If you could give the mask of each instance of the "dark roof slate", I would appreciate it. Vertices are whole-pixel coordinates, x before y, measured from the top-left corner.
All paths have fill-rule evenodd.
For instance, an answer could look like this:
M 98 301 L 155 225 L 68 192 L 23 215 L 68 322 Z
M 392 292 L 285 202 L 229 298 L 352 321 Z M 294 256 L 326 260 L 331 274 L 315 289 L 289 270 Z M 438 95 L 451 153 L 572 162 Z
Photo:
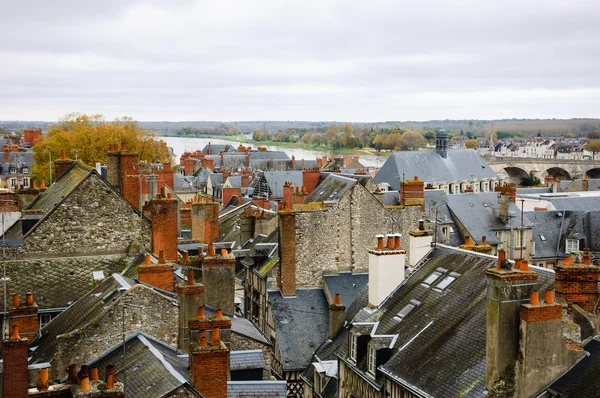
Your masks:
M 600 372 L 600 338 L 596 337 L 585 344 L 584 349 L 590 355 L 587 355 L 567 372 L 552 384 L 548 389 L 549 392 L 556 394 L 560 397 L 597 398 L 600 390 L 600 378 L 597 377 Z
M 285 398 L 287 395 L 287 383 L 283 380 L 263 380 L 259 381 L 228 381 L 227 388 L 228 398 Z
M 368 284 L 368 273 L 363 273 L 341 272 L 337 274 L 323 275 L 324 284 L 330 295 L 332 300 L 335 294 L 340 294 L 341 303 L 347 308 L 353 303 L 360 293 L 363 288 Z
M 318 202 L 333 201 L 337 201 L 343 197 L 352 187 L 358 183 L 357 179 L 350 178 L 335 174 L 330 174 L 321 183 L 320 182 L 304 201 L 304 203 Z
M 230 370 L 233 371 L 244 370 L 257 369 L 261 369 L 265 368 L 265 363 L 263 355 L 262 350 L 246 350 L 242 351 L 231 351 L 230 356 Z

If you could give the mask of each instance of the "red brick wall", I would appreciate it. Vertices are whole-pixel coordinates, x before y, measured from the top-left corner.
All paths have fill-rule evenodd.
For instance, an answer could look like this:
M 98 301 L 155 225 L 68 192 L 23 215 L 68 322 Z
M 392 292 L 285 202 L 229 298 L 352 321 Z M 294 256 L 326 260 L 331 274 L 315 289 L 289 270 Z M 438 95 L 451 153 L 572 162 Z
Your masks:
M 575 264 L 573 265 L 560 265 L 555 268 L 555 290 L 557 297 L 561 298 L 569 303 L 574 303 L 579 305 L 585 310 L 589 312 L 594 312 L 599 299 L 598 288 L 598 282 L 600 274 L 600 270 L 597 266 L 589 265 Z
M 227 383 L 229 376 L 228 368 L 229 358 L 229 351 L 222 342 L 219 346 L 193 347 L 191 351 L 192 363 L 190 375 L 194 386 L 204 397 L 217 398 L 227 398 Z
M 138 266 L 138 271 L 139 281 L 163 290 L 174 292 L 174 271 L 173 267 L 167 264 L 159 264 L 145 265 L 146 264 Z
M 562 306 L 559 304 L 553 304 L 549 305 L 543 304 L 539 306 L 525 305 L 521 305 L 520 310 L 520 319 L 524 321 L 531 322 L 536 322 L 559 319 L 562 317 Z
M 139 158 L 138 154 L 121 152 L 120 160 L 121 164 L 120 170 L 121 174 L 121 192 L 125 199 L 135 207 L 138 208 L 139 206 L 140 182 L 139 177 L 140 171 L 138 166 L 139 162 Z
M 194 160 L 190 158 L 187 158 L 183 160 L 184 174 L 185 176 L 189 176 L 193 174 L 193 170 L 195 162 Z
M 37 306 L 30 306 L 22 305 L 16 309 L 11 309 L 9 312 L 10 319 L 9 324 L 9 330 L 12 330 L 12 325 L 17 325 L 21 337 L 26 338 L 30 341 L 34 339 L 39 329 L 40 324 L 38 317 L 38 310 Z
M 288 184 L 286 183 L 283 188 L 283 199 L 285 203 L 286 201 L 286 207 L 288 207 L 291 209 L 294 202 L 293 203 L 293 198 L 294 188 L 292 184 Z
M 28 381 L 29 377 L 28 370 L 28 340 L 24 338 L 17 340 L 4 340 L 3 345 L 3 397 L 18 398 L 28 398 Z
M 315 188 L 317 185 L 319 181 L 320 175 L 320 171 L 318 170 L 303 170 L 303 182 L 302 184 L 305 188 L 306 192 L 310 194 Z
M 190 205 L 185 204 L 183 208 L 180 209 L 180 218 L 181 228 L 184 229 L 190 229 L 191 227 L 191 205 Z
M 293 211 L 279 211 L 280 261 L 280 268 L 278 277 L 279 279 L 278 284 L 281 291 L 282 295 L 295 295 L 296 291 L 296 264 L 295 253 L 296 249 L 295 214 Z
M 400 183 L 400 201 L 401 205 L 405 206 L 412 205 L 421 205 L 423 201 L 424 197 L 424 182 L 419 180 L 418 180 L 416 176 L 414 180 L 404 181 Z
M 222 204 L 224 205 L 230 200 L 232 196 L 237 195 L 238 197 L 241 196 L 241 188 L 235 188 L 230 187 L 226 188 L 223 188 L 222 199 Z
M 58 159 L 60 160 L 55 160 L 54 165 L 54 178 L 56 179 L 61 176 L 64 172 L 74 161 L 72 160 L 64 159 L 66 160 Z
M 31 147 L 33 147 L 36 143 L 42 136 L 42 131 L 40 130 L 31 130 L 25 129 L 24 132 L 24 141 L 30 143 Z
M 177 199 L 171 199 L 163 198 L 152 200 L 150 204 L 152 215 L 152 248 L 154 253 L 158 253 L 164 249 L 166 259 L 172 261 L 177 260 L 178 213 Z

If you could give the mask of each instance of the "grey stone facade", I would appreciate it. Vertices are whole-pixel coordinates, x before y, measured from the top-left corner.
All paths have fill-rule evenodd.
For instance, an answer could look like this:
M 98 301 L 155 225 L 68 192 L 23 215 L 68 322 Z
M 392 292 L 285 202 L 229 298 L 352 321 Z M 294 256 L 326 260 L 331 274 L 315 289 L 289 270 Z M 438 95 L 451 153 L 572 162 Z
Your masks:
M 368 272 L 368 249 L 376 245 L 376 235 L 394 232 L 402 233 L 401 243 L 405 251 L 409 249 L 408 232 L 416 228 L 418 219 L 424 216 L 419 206 L 397 207 L 384 207 L 382 203 L 362 185 L 357 184 L 335 204 L 326 205 L 324 210 L 296 210 L 296 278 L 298 286 L 322 286 L 321 276 L 325 273 L 335 273 L 347 270 L 358 272 Z
M 85 255 L 105 253 L 126 253 L 133 242 L 143 241 L 149 246 L 151 238 L 151 224 L 149 220 L 143 217 L 121 196 L 116 192 L 99 176 L 95 174 L 91 174 L 62 202 L 53 210 L 48 213 L 24 238 L 24 246 L 13 250 L 13 255 L 17 257 L 33 258 L 42 256 L 47 257 L 61 257 L 71 255 Z
M 178 314 L 179 308 L 173 304 L 173 300 L 143 285 L 135 285 L 128 291 L 126 295 L 109 307 L 105 309 L 97 319 L 92 320 L 83 327 L 79 329 L 57 337 L 57 344 L 55 358 L 56 369 L 59 377 L 65 375 L 64 370 L 72 363 L 85 363 L 119 343 L 122 339 L 123 313 L 121 304 L 124 298 L 127 303 L 142 308 L 125 308 L 125 329 L 127 335 L 140 331 L 152 336 L 165 343 L 177 347 L 178 329 Z

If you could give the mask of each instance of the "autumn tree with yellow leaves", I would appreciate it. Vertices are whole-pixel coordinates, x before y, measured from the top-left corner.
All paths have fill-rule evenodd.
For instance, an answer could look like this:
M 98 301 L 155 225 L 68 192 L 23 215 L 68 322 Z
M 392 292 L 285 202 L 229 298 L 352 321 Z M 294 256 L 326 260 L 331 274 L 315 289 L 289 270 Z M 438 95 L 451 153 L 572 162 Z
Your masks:
M 101 114 L 89 115 L 74 113 L 64 117 L 49 127 L 48 131 L 38 143 L 33 147 L 35 164 L 32 168 L 33 178 L 38 181 L 49 178 L 49 168 L 50 154 L 53 161 L 59 158 L 61 150 L 65 151 L 68 159 L 78 159 L 88 165 L 93 166 L 97 163 L 105 163 L 109 146 L 125 144 L 128 152 L 135 152 L 139 154 L 140 161 L 159 162 L 170 160 L 167 148 L 154 139 L 154 133 L 140 126 L 138 122 L 128 117 L 118 118 L 112 121 L 106 121 Z

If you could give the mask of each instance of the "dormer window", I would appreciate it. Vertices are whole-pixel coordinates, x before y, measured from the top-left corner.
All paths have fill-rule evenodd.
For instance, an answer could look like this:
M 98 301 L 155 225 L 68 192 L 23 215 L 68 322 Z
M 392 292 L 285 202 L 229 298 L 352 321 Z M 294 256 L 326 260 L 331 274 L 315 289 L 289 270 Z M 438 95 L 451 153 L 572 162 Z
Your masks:
M 27 167 L 25 167 L 22 169 L 22 173 L 24 174 L 27 174 L 29 171 Z
M 355 332 L 351 332 L 350 335 L 349 353 L 352 360 L 355 361 L 357 360 L 357 349 L 358 337 Z
M 376 349 L 375 349 L 373 344 L 369 344 L 368 355 L 368 372 L 375 376 L 376 372 Z
M 567 239 L 566 242 L 566 250 L 565 250 L 567 254 L 572 252 L 574 251 L 578 251 L 579 249 L 579 240 L 575 239 Z
M 12 167 L 11 167 L 9 171 L 10 171 L 10 174 L 16 174 L 17 170 L 16 172 L 16 168 Z

